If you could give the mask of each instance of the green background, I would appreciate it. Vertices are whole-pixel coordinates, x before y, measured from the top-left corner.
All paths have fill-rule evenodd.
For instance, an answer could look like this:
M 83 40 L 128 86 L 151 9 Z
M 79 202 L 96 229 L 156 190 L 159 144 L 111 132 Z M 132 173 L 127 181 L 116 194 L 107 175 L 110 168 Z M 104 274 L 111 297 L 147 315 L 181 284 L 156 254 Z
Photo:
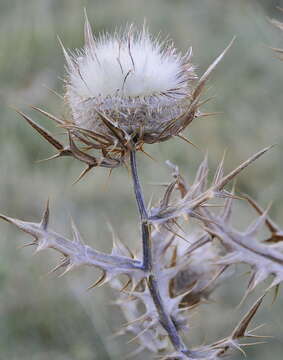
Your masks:
M 276 8 L 281 1 L 213 0 L 91 0 L 0 0 L 0 211 L 11 216 L 33 221 L 38 221 L 48 196 L 51 203 L 51 225 L 59 233 L 70 235 L 70 214 L 74 219 L 89 245 L 110 252 L 111 236 L 106 223 L 110 221 L 118 235 L 134 249 L 138 246 L 139 231 L 130 179 L 125 168 L 115 170 L 109 179 L 106 169 L 96 169 L 76 186 L 72 185 L 82 168 L 81 164 L 71 159 L 63 159 L 37 164 L 36 161 L 51 155 L 53 150 L 11 108 L 18 107 L 63 139 L 61 131 L 41 116 L 31 111 L 29 105 L 37 105 L 59 116 L 63 111 L 63 102 L 46 88 L 51 88 L 63 94 L 64 60 L 56 36 L 60 36 L 66 48 L 80 48 L 83 43 L 83 7 L 87 8 L 89 18 L 96 33 L 106 30 L 111 31 L 128 23 L 142 24 L 145 18 L 153 34 L 170 35 L 178 48 L 184 50 L 193 45 L 194 60 L 199 75 L 227 45 L 234 36 L 238 37 L 233 46 L 210 80 L 208 95 L 216 96 L 206 107 L 206 111 L 221 112 L 217 117 L 196 120 L 186 132 L 187 136 L 200 146 L 201 152 L 177 139 L 145 148 L 158 162 L 154 162 L 143 156 L 139 156 L 141 176 L 148 200 L 158 190 L 154 183 L 169 181 L 170 173 L 164 162 L 168 159 L 178 164 L 183 174 L 191 181 L 204 152 L 208 149 L 211 169 L 215 168 L 225 149 L 227 149 L 226 170 L 230 169 L 259 149 L 274 143 L 279 144 L 240 176 L 237 183 L 237 189 L 251 194 L 264 206 L 273 201 L 271 212 L 274 219 L 282 224 L 283 206 L 283 146 L 283 104 L 282 100 L 283 80 L 283 64 L 274 55 L 270 47 L 283 47 L 283 34 L 269 23 L 269 17 L 282 18 L 282 14 Z M 106 287 L 90 292 L 84 291 L 99 274 L 92 269 L 82 269 L 58 279 L 54 276 L 45 276 L 49 269 L 59 261 L 58 255 L 50 250 L 33 257 L 31 249 L 16 250 L 29 238 L 6 223 L 0 223 L 0 359 L 19 360 L 85 360 L 124 359 L 126 354 L 135 348 L 135 344 L 125 345 L 129 338 L 116 338 L 110 337 L 124 321 L 117 307 L 110 305 L 116 294 Z M 212 341 L 229 333 L 239 317 L 258 294 L 252 295 L 241 309 L 235 309 L 243 294 L 248 278 L 243 267 L 238 272 L 243 275 L 227 282 L 215 295 L 215 304 L 201 306 L 193 321 L 195 335 L 186 335 L 189 343 Z M 273 306 L 270 295 L 254 324 L 268 323 L 261 332 L 273 336 L 266 344 L 248 349 L 249 360 L 282 359 L 283 341 L 282 295 Z M 242 204 L 237 204 L 234 224 L 242 229 L 255 215 Z M 151 359 L 152 355 L 145 353 L 137 359 Z M 241 354 L 237 353 L 234 358 L 240 360 Z

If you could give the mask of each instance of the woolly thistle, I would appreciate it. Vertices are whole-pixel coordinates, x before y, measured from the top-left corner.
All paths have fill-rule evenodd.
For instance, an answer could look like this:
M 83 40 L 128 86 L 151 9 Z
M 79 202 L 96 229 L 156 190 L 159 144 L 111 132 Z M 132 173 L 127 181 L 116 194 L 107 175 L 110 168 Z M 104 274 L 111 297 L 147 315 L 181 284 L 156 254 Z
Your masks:
M 248 327 L 263 300 L 264 293 L 237 324 L 231 335 L 214 343 L 193 348 L 189 347 L 181 336 L 180 332 L 190 330 L 190 317 L 194 309 L 199 307 L 224 280 L 233 276 L 232 264 L 244 263 L 250 265 L 251 275 L 245 296 L 268 277 L 273 275 L 273 281 L 267 290 L 278 286 L 283 280 L 283 232 L 269 217 L 254 200 L 243 194 L 242 198 L 256 210 L 260 217 L 244 231 L 239 233 L 231 224 L 232 205 L 239 197 L 234 194 L 234 189 L 229 191 L 224 188 L 242 171 L 272 147 L 267 147 L 252 156 L 229 173 L 224 176 L 224 157 L 220 163 L 210 184 L 208 180 L 208 170 L 207 157 L 200 165 L 193 183 L 189 184 L 180 173 L 178 167 L 168 162 L 173 169 L 171 182 L 166 185 L 164 194 L 157 204 L 146 206 L 137 170 L 136 152 L 143 149 L 143 144 L 163 141 L 175 136 L 184 137 L 180 134 L 194 118 L 202 115 L 200 109 L 202 92 L 209 76 L 229 48 L 231 43 L 197 81 L 190 61 L 191 50 L 185 55 L 178 54 L 171 43 L 161 43 L 158 39 L 153 40 L 144 27 L 140 33 L 131 26 L 123 34 L 105 35 L 95 40 L 92 35 L 89 23 L 86 17 L 85 32 L 85 49 L 71 55 L 63 48 L 67 62 L 66 101 L 71 110 L 71 119 L 63 120 L 35 107 L 67 131 L 69 144 L 65 146 L 25 114 L 20 113 L 36 131 L 59 151 L 52 157 L 71 156 L 85 163 L 87 167 L 80 177 L 95 166 L 116 167 L 129 161 L 135 195 L 141 222 L 141 253 L 134 254 L 113 235 L 113 248 L 111 254 L 105 254 L 85 245 L 76 226 L 72 223 L 73 241 L 49 229 L 49 204 L 40 223 L 26 222 L 3 215 L 0 217 L 32 236 L 34 240 L 29 244 L 36 247 L 36 252 L 52 247 L 63 255 L 63 260 L 52 271 L 63 270 L 63 275 L 76 267 L 88 265 L 102 270 L 102 277 L 91 288 L 109 282 L 112 288 L 119 290 L 116 303 L 121 309 L 127 321 L 120 333 L 130 332 L 140 344 L 136 352 L 147 350 L 165 359 L 187 359 L 218 360 L 232 350 L 244 348 L 241 339 L 258 337 Z M 263 242 L 258 241 L 258 234 L 262 226 L 266 226 L 271 236 Z M 181 229 L 180 223 L 189 217 L 195 225 L 186 232 Z M 224 199 L 221 210 L 210 207 L 212 199 Z M 126 275 L 129 280 L 123 283 L 118 275 Z M 97 157 L 96 152 L 101 152 L 101 158 Z
M 185 126 L 192 121 L 197 111 L 196 106 L 192 111 L 188 112 L 189 107 L 192 100 L 192 80 L 196 78 L 190 59 L 192 53 L 191 49 L 184 55 L 178 54 L 172 42 L 167 41 L 162 43 L 157 39 L 152 39 L 145 27 L 140 32 L 130 25 L 123 33 L 116 33 L 115 35 L 105 34 L 97 40 L 94 39 L 89 23 L 86 17 L 85 30 L 85 48 L 70 57 L 64 48 L 68 69 L 68 78 L 66 86 L 66 100 L 70 107 L 75 125 L 105 135 L 112 137 L 112 133 L 102 120 L 98 112 L 103 112 L 110 120 L 112 124 L 128 137 L 135 138 L 136 141 L 149 143 L 166 140 L 171 134 L 178 133 L 181 129 L 169 130 L 168 125 L 174 123 L 180 126 Z

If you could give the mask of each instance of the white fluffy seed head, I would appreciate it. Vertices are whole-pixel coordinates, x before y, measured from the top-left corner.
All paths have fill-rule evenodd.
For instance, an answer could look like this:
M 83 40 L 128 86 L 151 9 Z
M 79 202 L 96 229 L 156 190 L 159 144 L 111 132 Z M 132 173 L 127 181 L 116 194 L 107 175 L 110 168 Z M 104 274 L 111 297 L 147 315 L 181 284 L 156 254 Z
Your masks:
M 176 52 L 172 42 L 167 41 L 162 43 L 157 39 L 152 39 L 145 27 L 139 32 L 131 26 L 123 32 L 117 32 L 113 35 L 105 34 L 94 40 L 89 23 L 86 18 L 85 31 L 85 48 L 70 56 L 64 49 L 68 67 L 68 76 L 66 90 L 66 98 L 71 110 L 74 123 L 78 126 L 101 133 L 107 130 L 97 114 L 97 110 L 106 113 L 118 127 L 130 134 L 142 131 L 145 136 L 153 132 L 157 133 L 161 125 L 181 116 L 186 110 L 191 93 L 191 83 L 195 76 L 193 67 L 190 63 L 191 50 L 185 55 Z

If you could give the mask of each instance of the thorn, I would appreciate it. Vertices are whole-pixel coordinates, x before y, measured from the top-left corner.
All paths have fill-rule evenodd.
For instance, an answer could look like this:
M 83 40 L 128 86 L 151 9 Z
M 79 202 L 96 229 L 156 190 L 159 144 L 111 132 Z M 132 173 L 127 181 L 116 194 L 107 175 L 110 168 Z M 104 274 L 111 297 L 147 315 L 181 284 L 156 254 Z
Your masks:
M 128 287 L 130 285 L 132 285 L 132 280 L 129 276 L 128 280 L 122 287 L 119 291 L 121 293 L 125 291 Z
M 149 158 L 153 161 L 157 163 L 158 163 L 158 160 L 153 157 L 149 154 L 142 148 L 140 148 L 140 151 L 143 153 Z
M 243 346 L 247 346 L 245 347 L 249 346 L 252 346 L 264 344 L 268 344 L 267 343 L 266 341 L 259 341 L 261 342 L 246 343 L 240 345 Z
M 246 335 L 246 331 L 248 326 L 255 315 L 262 302 L 264 297 L 265 297 L 265 294 L 263 294 L 254 304 L 251 308 L 241 320 L 236 327 L 233 332 L 231 336 L 231 339 L 236 340 Z
M 127 340 L 127 344 L 129 344 L 135 341 L 136 340 L 147 331 L 150 329 L 150 326 L 149 326 L 145 328 L 135 336 L 131 339 L 128 341 Z
M 68 265 L 69 261 L 69 258 L 66 258 L 66 259 L 53 268 L 49 271 L 48 272 L 46 275 L 46 276 L 50 275 L 55 272 L 61 268 L 62 268 Z
M 245 336 L 247 337 L 250 338 L 271 338 L 271 339 L 275 337 L 273 336 L 264 335 L 260 335 L 252 334 L 256 331 L 260 329 L 265 326 L 266 326 L 266 324 L 262 324 L 258 326 L 247 332 L 249 333 Z
M 204 234 L 188 248 L 185 254 L 185 255 L 189 255 L 194 251 L 199 248 L 203 246 L 212 240 L 210 236 L 206 233 Z
M 236 179 L 234 179 L 234 180 L 231 192 L 231 196 L 226 198 L 225 201 L 224 205 L 223 210 L 219 216 L 222 221 L 226 223 L 228 223 L 231 217 L 232 213 L 233 200 L 234 200 L 236 184 Z
M 192 142 L 187 138 L 184 136 L 180 134 L 177 134 L 179 135 L 175 135 L 178 137 L 191 145 L 198 150 L 201 151 L 201 148 Z
M 229 182 L 244 169 L 261 156 L 275 146 L 273 145 L 271 145 L 261 150 L 252 156 L 247 160 L 241 164 L 235 169 L 221 179 L 218 183 L 213 186 L 213 190 L 218 190 L 218 191 L 222 190 L 225 185 Z
M 135 324 L 139 322 L 143 322 L 147 320 L 148 320 L 148 315 L 144 314 L 135 319 L 131 321 L 125 322 L 127 323 L 122 324 L 122 328 L 125 328 L 131 325 Z
M 266 218 L 268 213 L 269 212 L 272 205 L 271 203 L 270 203 L 264 212 L 251 224 L 250 224 L 245 232 L 246 235 L 251 235 L 249 236 L 256 235 L 260 227 L 266 222 Z
M 47 199 L 45 210 L 41 221 L 40 224 L 41 229 L 46 230 L 48 226 L 49 222 L 50 213 L 49 204 L 49 197 L 48 200 Z
M 24 244 L 25 245 L 21 245 L 17 246 L 17 249 L 21 250 L 22 249 L 30 246 L 37 245 L 37 242 L 36 241 L 32 241 L 32 242 Z
M 55 95 L 62 100 L 64 100 L 64 96 L 63 96 L 54 90 L 50 88 L 45 84 L 43 84 L 44 89 L 45 88 L 50 92 Z
M 74 242 L 78 244 L 85 244 L 79 231 L 72 217 L 71 218 L 71 226 L 73 238 Z
M 227 151 L 227 149 L 225 149 L 221 160 L 218 166 L 214 176 L 213 183 L 213 184 L 217 184 L 220 180 L 222 178 L 223 178 L 224 167 L 224 163 Z
M 76 180 L 72 183 L 73 186 L 77 184 L 81 179 L 82 181 L 82 178 L 96 165 L 88 165 L 80 174 Z
M 70 71 L 73 71 L 75 74 L 77 71 L 77 70 L 74 63 L 73 62 L 73 61 L 68 53 L 65 48 L 59 36 L 57 36 L 58 41 L 62 49 L 65 59 L 67 63 L 67 65 Z
M 84 30 L 84 34 L 86 49 L 94 51 L 95 47 L 95 43 L 91 26 L 88 19 L 87 12 L 86 8 L 84 8 L 84 13 L 85 23 Z
M 259 206 L 257 202 L 248 195 L 246 194 L 241 194 L 242 197 L 246 200 L 247 200 L 250 205 L 256 210 L 259 215 L 263 215 L 264 214 L 264 210 Z M 269 218 L 271 217 L 266 216 L 265 222 L 270 232 L 275 234 L 281 232 L 280 228 Z
M 237 37 L 233 37 L 232 41 L 229 44 L 222 52 L 212 63 L 201 77 L 198 82 L 198 84 L 195 90 L 194 89 L 193 98 L 196 99 L 197 99 L 201 93 L 202 90 L 204 86 L 210 75 L 215 68 L 218 64 L 223 58 L 224 56 L 228 51 L 230 49 L 236 38 Z
M 49 113 L 45 111 L 44 110 L 32 105 L 31 104 L 31 108 L 39 112 L 55 122 L 60 125 L 65 124 L 65 122 L 64 121 Z
M 107 279 L 107 275 L 106 271 L 103 270 L 102 273 L 101 277 L 99 277 L 99 279 L 94 283 L 87 288 L 86 291 L 89 291 L 95 288 L 96 287 L 100 287 L 106 283 L 109 279 Z
M 208 112 L 206 113 L 200 113 L 199 117 L 203 118 L 206 117 L 210 117 L 222 115 L 225 113 L 223 112 Z
M 60 278 L 67 274 L 67 273 L 72 270 L 77 266 L 74 264 L 70 263 L 67 267 L 64 272 L 59 275 L 58 278 Z
M 124 143 L 125 142 L 122 136 L 120 135 L 115 126 L 109 118 L 105 115 L 96 109 L 97 114 L 98 114 L 105 125 L 113 134 L 119 141 L 122 147 L 126 150 L 128 150 Z
M 58 158 L 62 156 L 62 153 L 60 152 L 47 158 L 42 159 L 38 160 L 35 161 L 36 164 L 42 163 L 48 161 Z
M 49 248 L 48 242 L 46 240 L 42 240 L 44 241 L 41 241 L 41 243 L 39 242 L 36 249 L 35 250 L 33 254 L 33 256 L 38 254 L 40 252 L 48 248 Z
M 43 137 L 52 145 L 58 150 L 60 151 L 64 149 L 63 145 L 58 141 L 45 129 L 36 123 L 29 117 L 19 110 L 18 109 L 14 109 L 17 113 L 23 117 L 36 131 Z
M 280 284 L 277 284 L 274 289 L 274 294 L 272 302 L 272 306 L 274 304 L 277 299 L 279 295 L 280 288 Z

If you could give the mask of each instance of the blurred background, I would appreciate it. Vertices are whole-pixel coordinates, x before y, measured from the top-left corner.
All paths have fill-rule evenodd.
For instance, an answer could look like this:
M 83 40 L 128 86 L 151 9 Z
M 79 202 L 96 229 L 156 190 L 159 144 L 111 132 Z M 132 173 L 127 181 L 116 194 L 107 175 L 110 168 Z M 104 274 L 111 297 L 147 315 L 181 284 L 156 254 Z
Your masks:
M 212 77 L 208 94 L 216 97 L 206 106 L 206 111 L 222 113 L 214 117 L 201 119 L 194 122 L 186 132 L 189 138 L 203 150 L 199 151 L 177 139 L 163 144 L 151 146 L 146 149 L 158 162 L 140 156 L 140 171 L 148 200 L 156 190 L 154 183 L 168 181 L 171 172 L 164 163 L 168 159 L 179 165 L 183 174 L 191 179 L 206 150 L 208 150 L 211 169 L 215 168 L 225 149 L 227 149 L 226 169 L 230 170 L 253 153 L 270 144 L 279 145 L 254 164 L 238 178 L 237 189 L 252 194 L 264 207 L 272 200 L 271 214 L 282 226 L 283 204 L 282 180 L 283 176 L 283 104 L 282 100 L 283 80 L 283 64 L 274 55 L 270 47 L 283 47 L 283 34 L 269 23 L 270 18 L 281 20 L 283 14 L 275 7 L 283 5 L 283 1 L 275 0 L 71 0 L 0 0 L 0 211 L 11 216 L 38 222 L 48 196 L 51 202 L 51 225 L 55 231 L 70 236 L 70 214 L 88 243 L 99 250 L 110 251 L 111 236 L 106 224 L 109 220 L 120 237 L 134 249 L 138 246 L 139 229 L 130 179 L 125 168 L 115 170 L 109 179 L 106 169 L 96 169 L 74 187 L 73 183 L 83 166 L 69 158 L 40 163 L 35 162 L 53 154 L 51 148 L 10 107 L 20 108 L 61 138 L 61 134 L 52 123 L 30 110 L 30 103 L 57 115 L 63 113 L 63 101 L 47 89 L 63 93 L 64 59 L 56 37 L 60 36 L 66 48 L 80 48 L 83 44 L 83 7 L 87 8 L 89 18 L 95 33 L 112 30 L 130 22 L 142 24 L 145 18 L 152 33 L 170 34 L 177 47 L 184 50 L 193 45 L 194 59 L 199 75 L 236 35 L 237 40 Z M 0 359 L 19 360 L 121 360 L 135 345 L 124 345 L 128 339 L 110 337 L 124 321 L 118 309 L 110 304 L 116 295 L 106 287 L 92 292 L 84 291 L 99 275 L 91 269 L 82 269 L 60 278 L 45 275 L 60 258 L 52 251 L 32 257 L 32 249 L 17 250 L 29 238 L 8 224 L 0 222 Z M 207 342 L 228 334 L 237 322 L 237 317 L 245 311 L 258 294 L 251 295 L 244 307 L 234 310 L 242 297 L 248 277 L 244 275 L 224 285 L 215 295 L 215 304 L 202 307 L 193 322 L 197 340 Z M 274 336 L 267 344 L 247 349 L 248 358 L 255 360 L 282 360 L 283 340 L 283 296 L 273 306 L 271 295 L 266 301 L 254 325 L 266 323 L 263 333 Z M 243 204 L 237 204 L 235 222 L 240 229 L 253 219 L 254 214 Z M 151 359 L 153 355 L 143 354 L 139 359 Z M 235 359 L 243 356 L 238 352 Z

